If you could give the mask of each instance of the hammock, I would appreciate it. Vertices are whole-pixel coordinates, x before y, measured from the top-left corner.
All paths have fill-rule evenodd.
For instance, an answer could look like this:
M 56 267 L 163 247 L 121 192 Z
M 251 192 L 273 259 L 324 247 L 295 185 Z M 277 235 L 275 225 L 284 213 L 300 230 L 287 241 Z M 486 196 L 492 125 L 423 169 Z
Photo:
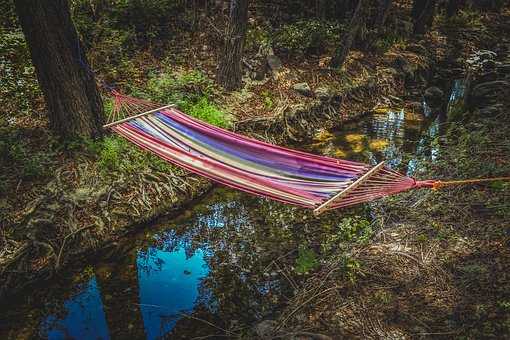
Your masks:
M 313 209 L 316 216 L 326 210 L 350 206 L 408 190 L 414 188 L 438 186 L 441 182 L 435 181 L 418 181 L 385 167 L 383 162 L 373 167 L 362 163 L 319 156 L 281 147 L 249 138 L 197 120 L 181 112 L 172 105 L 156 108 L 154 103 L 122 95 L 114 91 L 115 99 L 115 107 L 112 117 L 113 122 L 105 125 L 116 133 L 143 149 L 150 151 L 168 162 L 173 163 L 190 171 L 230 187 L 297 206 Z M 135 115 L 122 119 L 123 111 Z

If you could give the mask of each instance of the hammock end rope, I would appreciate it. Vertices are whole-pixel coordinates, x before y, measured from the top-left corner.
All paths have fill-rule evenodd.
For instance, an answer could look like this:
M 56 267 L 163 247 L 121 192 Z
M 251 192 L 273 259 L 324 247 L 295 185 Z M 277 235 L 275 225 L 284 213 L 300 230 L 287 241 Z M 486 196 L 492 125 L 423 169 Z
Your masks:
M 510 176 L 506 176 L 504 177 L 496 177 L 490 178 L 472 179 L 458 180 L 450 181 L 443 181 L 439 180 L 433 181 L 432 185 L 432 189 L 435 190 L 439 190 L 445 187 L 450 186 L 473 184 L 501 181 L 510 181 Z

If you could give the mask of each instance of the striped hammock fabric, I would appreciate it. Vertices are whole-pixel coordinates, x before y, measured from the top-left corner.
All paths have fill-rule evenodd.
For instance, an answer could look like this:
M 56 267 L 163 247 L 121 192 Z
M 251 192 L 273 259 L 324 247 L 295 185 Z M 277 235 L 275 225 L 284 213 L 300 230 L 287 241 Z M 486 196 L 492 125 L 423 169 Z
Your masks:
M 214 126 L 195 119 L 170 106 L 154 109 L 155 105 L 149 102 L 117 94 L 113 120 L 123 111 L 139 114 L 106 125 L 116 133 L 142 148 L 151 152 L 165 160 L 200 175 L 230 187 L 297 206 L 314 209 L 318 213 L 326 210 L 344 207 L 364 202 L 417 187 L 430 186 L 430 182 L 420 182 L 385 167 L 381 164 L 375 168 L 366 164 L 320 156 L 281 147 L 256 140 Z

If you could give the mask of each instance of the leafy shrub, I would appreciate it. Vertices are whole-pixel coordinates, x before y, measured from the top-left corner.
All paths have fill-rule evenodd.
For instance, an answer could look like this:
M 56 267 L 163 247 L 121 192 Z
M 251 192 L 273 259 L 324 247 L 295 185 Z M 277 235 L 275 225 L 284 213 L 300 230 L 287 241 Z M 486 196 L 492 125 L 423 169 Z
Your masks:
M 342 219 L 334 232 L 329 233 L 321 245 L 322 249 L 325 253 L 333 251 L 343 247 L 344 249 L 348 242 L 358 242 L 362 243 L 367 242 L 373 233 L 370 221 L 360 216 L 355 216 L 351 217 L 346 217 Z
M 273 96 L 271 92 L 267 90 L 263 90 L 261 94 L 265 108 L 269 110 L 273 108 L 274 107 L 274 103 Z
M 163 103 L 175 103 L 181 105 L 186 105 L 198 102 L 203 97 L 210 98 L 213 93 L 213 84 L 211 80 L 207 78 L 204 74 L 198 71 L 190 71 L 192 72 L 174 73 L 163 72 L 155 75 L 151 75 L 145 90 L 145 95 L 155 101 Z
M 354 284 L 359 273 L 359 271 L 361 267 L 361 263 L 357 260 L 353 258 L 348 256 L 344 256 L 342 259 L 341 263 L 342 273 L 345 278 L 349 281 Z
M 9 115 L 28 112 L 35 100 L 40 97 L 41 93 L 38 86 L 34 68 L 31 62 L 29 51 L 22 32 L 19 28 L 12 30 L 0 30 L 0 72 L 1 76 L 0 95 L 0 101 L 1 111 L 5 111 Z
M 225 127 L 229 125 L 229 121 L 228 116 L 224 113 L 211 101 L 214 93 L 214 83 L 202 73 L 198 71 L 192 71 L 181 73 L 162 73 L 150 78 L 144 91 L 133 90 L 133 94 L 161 103 L 175 103 L 186 113 L 215 125 Z
M 296 265 L 295 269 L 297 273 L 304 274 L 318 267 L 319 263 L 316 256 L 315 252 L 304 245 L 301 245 L 298 250 L 298 256 L 296 260 Z
M 401 45 L 405 44 L 403 37 L 394 33 L 395 32 L 389 32 L 384 35 L 380 37 L 378 37 L 374 44 L 374 48 L 380 53 L 384 53 L 386 52 L 392 47 L 397 44 Z
M 290 24 L 284 25 L 280 31 L 274 36 L 274 47 L 287 52 L 302 53 L 322 53 L 325 49 L 338 41 L 340 34 L 340 28 L 338 24 L 334 23 L 315 20 L 303 20 Z
M 271 43 L 272 39 L 271 40 L 271 35 L 268 30 L 264 27 L 256 26 L 250 26 L 246 34 L 245 45 L 245 49 L 249 51 L 258 49 L 261 46 L 267 46 Z
M 116 172 L 120 172 L 128 174 L 136 173 L 143 169 L 151 169 L 164 172 L 171 166 L 169 164 L 154 155 L 140 149 L 121 138 L 116 136 L 110 136 L 98 141 L 88 141 L 87 148 L 90 153 L 97 155 L 98 159 L 97 163 L 100 170 L 105 173 Z
M 10 135 L 4 140 L 0 141 L 0 160 L 11 163 L 16 169 L 18 169 L 22 178 L 31 179 L 40 178 L 48 175 L 49 154 L 40 152 L 38 153 L 30 152 L 25 144 L 20 143 L 18 139 L 15 135 Z
M 225 114 L 221 111 L 205 97 L 203 97 L 196 103 L 191 105 L 186 109 L 183 105 L 183 109 L 188 114 L 199 119 L 220 127 L 226 127 L 229 125 L 229 121 Z
M 106 137 L 102 143 L 102 147 L 99 152 L 99 160 L 98 165 L 104 170 L 117 170 L 121 168 L 121 164 L 123 159 L 124 152 L 126 148 L 126 142 L 120 138 L 114 137 Z
M 366 219 L 359 216 L 353 217 L 347 217 L 342 219 L 339 226 L 339 232 L 341 235 L 342 241 L 348 242 L 350 241 L 361 242 L 365 242 L 369 240 L 373 233 L 370 222 Z

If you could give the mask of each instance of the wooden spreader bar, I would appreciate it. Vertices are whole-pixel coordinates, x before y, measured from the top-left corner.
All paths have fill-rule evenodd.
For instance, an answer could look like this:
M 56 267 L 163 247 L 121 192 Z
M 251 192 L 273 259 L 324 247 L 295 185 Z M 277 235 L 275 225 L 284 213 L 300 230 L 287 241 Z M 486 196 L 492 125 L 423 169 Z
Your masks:
M 165 106 L 148 111 L 132 116 L 122 119 L 102 126 L 105 128 L 105 129 L 131 120 L 137 118 L 156 112 L 169 108 L 174 107 L 176 106 L 174 104 L 170 104 Z
M 365 182 L 374 174 L 384 167 L 384 162 L 381 162 L 375 166 L 358 179 L 343 190 L 325 202 L 315 209 L 314 208 L 313 212 L 316 217 L 329 208 L 329 206 L 343 198 L 353 191 L 358 187 Z

